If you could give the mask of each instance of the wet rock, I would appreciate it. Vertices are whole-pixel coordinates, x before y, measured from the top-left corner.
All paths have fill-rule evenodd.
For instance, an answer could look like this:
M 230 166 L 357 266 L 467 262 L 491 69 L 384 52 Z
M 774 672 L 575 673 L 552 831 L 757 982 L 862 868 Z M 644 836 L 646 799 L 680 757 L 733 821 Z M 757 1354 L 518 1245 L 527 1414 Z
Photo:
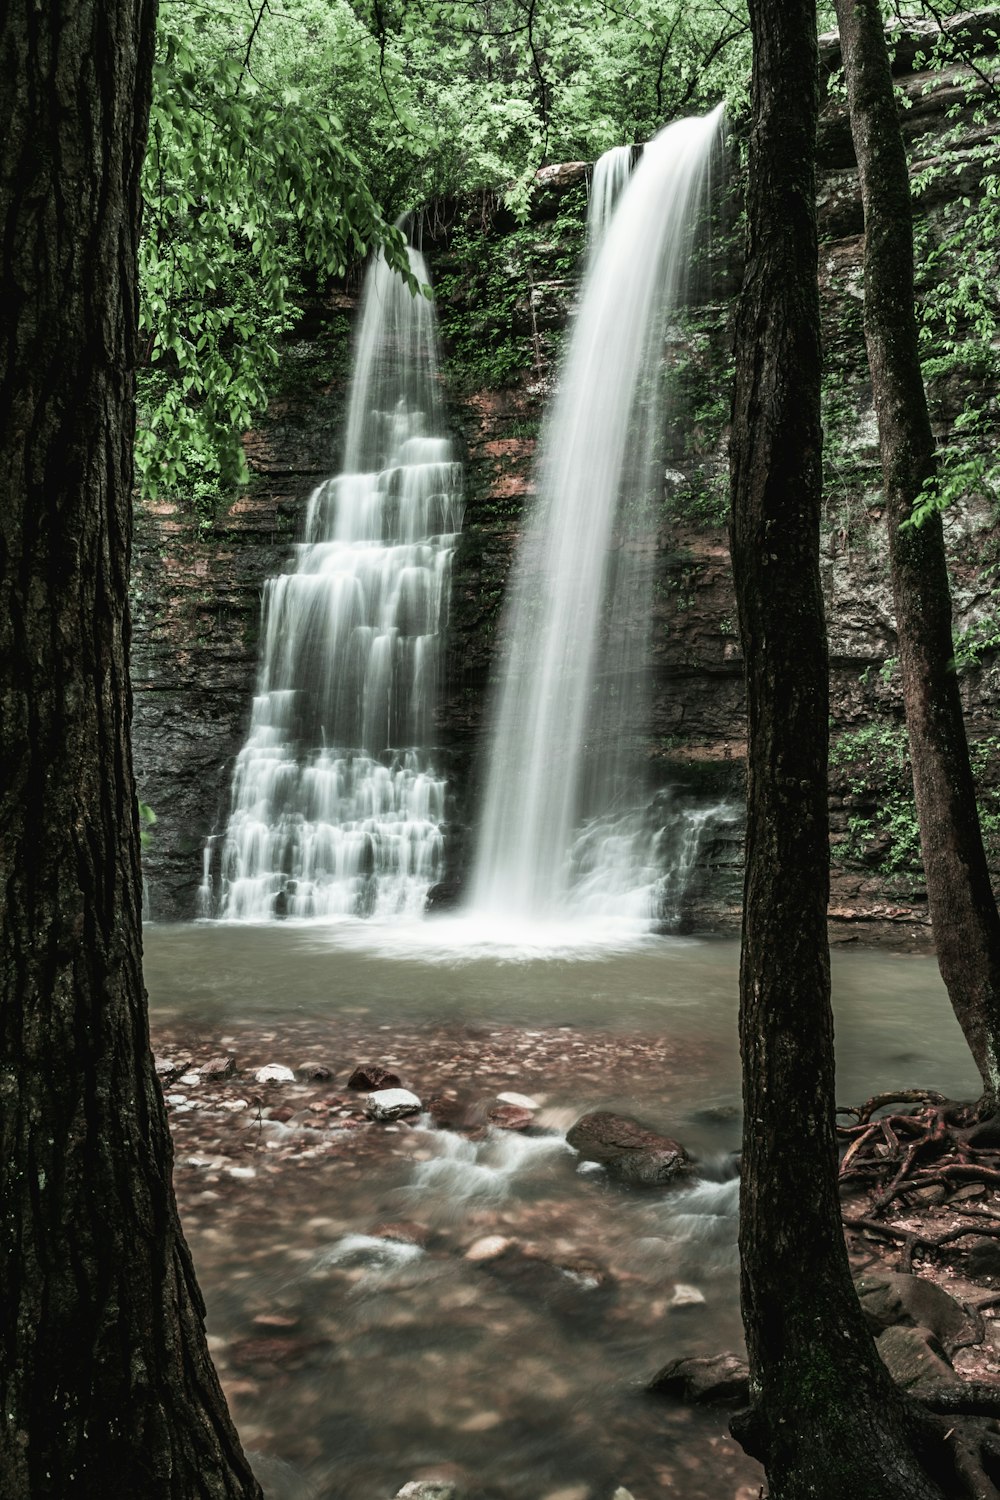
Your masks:
M 293 1118 L 295 1111 L 293 1106 L 286 1104 L 268 1110 L 267 1119 L 280 1123 L 287 1123 Z
M 465 1129 L 473 1123 L 468 1106 L 456 1098 L 440 1096 L 434 1096 L 425 1102 L 425 1109 L 437 1127 L 443 1129 Z
M 940 1392 L 942 1388 L 951 1388 L 960 1384 L 940 1342 L 929 1329 L 917 1326 L 909 1327 L 895 1325 L 884 1330 L 876 1342 L 876 1347 L 896 1384 L 918 1396 Z
M 646 1388 L 652 1394 L 664 1396 L 690 1404 L 737 1405 L 749 1400 L 749 1372 L 747 1362 L 732 1353 L 724 1353 L 717 1356 L 682 1358 L 669 1362 L 650 1381 Z
M 854 1279 L 864 1316 L 872 1331 L 876 1333 L 891 1326 L 920 1326 L 928 1330 L 945 1345 L 953 1344 L 968 1331 L 970 1320 L 965 1310 L 957 1300 L 935 1283 L 913 1274 L 894 1273 L 878 1275 L 863 1275 Z
M 627 1185 L 647 1187 L 661 1186 L 682 1178 L 690 1171 L 690 1160 L 686 1151 L 678 1142 L 657 1132 L 633 1118 L 608 1111 L 595 1111 L 581 1117 L 567 1133 L 567 1143 L 586 1160 L 600 1163 L 613 1178 Z
M 199 1071 L 202 1078 L 208 1080 L 220 1080 L 231 1077 L 235 1074 L 236 1070 L 235 1058 L 231 1056 L 225 1056 L 221 1055 L 213 1058 L 201 1067 Z
M 424 1249 L 430 1241 L 431 1231 L 427 1226 L 409 1221 L 395 1221 L 377 1225 L 371 1232 L 373 1237 L 385 1239 L 398 1243 L 411 1244 Z
M 378 1064 L 363 1064 L 356 1067 L 347 1083 L 349 1088 L 367 1092 L 398 1088 L 401 1081 L 399 1076 L 390 1070 Z
M 419 1097 L 408 1090 L 400 1088 L 384 1088 L 370 1094 L 365 1105 L 365 1111 L 372 1119 L 384 1122 L 396 1120 L 405 1116 L 420 1113 L 423 1108 Z
M 675 1308 L 692 1307 L 706 1304 L 705 1294 L 696 1286 L 684 1283 L 677 1283 L 667 1305 Z
M 277 1064 L 270 1064 L 257 1069 L 254 1076 L 257 1083 L 264 1085 L 295 1082 L 294 1073 L 288 1067 Z
M 511 1104 L 500 1104 L 489 1110 L 488 1121 L 497 1128 L 514 1131 L 521 1131 L 534 1126 L 534 1111 Z
M 288 1336 L 284 1337 L 260 1337 L 243 1340 L 233 1344 L 230 1349 L 230 1357 L 233 1364 L 241 1368 L 258 1369 L 262 1367 L 286 1369 L 300 1369 L 310 1352 L 321 1346 L 321 1341 Z
M 457 1500 L 458 1488 L 454 1483 L 444 1480 L 414 1480 L 406 1483 L 396 1493 L 395 1500 Z
M 332 1070 L 325 1065 L 312 1063 L 303 1063 L 295 1070 L 297 1078 L 303 1082 L 330 1082 L 334 1075 Z
M 527 1301 L 542 1304 L 551 1312 L 561 1317 L 591 1316 L 600 1311 L 615 1291 L 614 1280 L 604 1267 L 595 1262 L 583 1259 L 556 1264 L 521 1248 L 514 1241 L 502 1253 L 482 1259 L 483 1269 L 504 1283 L 511 1292 Z
M 489 1235 L 476 1240 L 467 1250 L 464 1259 L 473 1262 L 484 1262 L 497 1257 L 507 1251 L 514 1242 L 510 1237 L 499 1235 Z
M 439 882 L 429 888 L 425 900 L 425 911 L 430 912 L 441 912 L 455 910 L 460 905 L 462 894 L 462 885 L 458 882 Z

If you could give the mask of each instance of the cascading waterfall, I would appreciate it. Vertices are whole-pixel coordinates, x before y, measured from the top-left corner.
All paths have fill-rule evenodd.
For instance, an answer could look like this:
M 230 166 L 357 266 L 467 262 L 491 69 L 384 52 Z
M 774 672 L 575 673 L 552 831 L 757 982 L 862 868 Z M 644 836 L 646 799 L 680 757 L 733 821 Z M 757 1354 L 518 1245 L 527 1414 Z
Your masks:
M 592 252 L 558 394 L 542 435 L 535 510 L 520 549 L 505 619 L 506 656 L 492 713 L 486 796 L 470 895 L 472 910 L 510 919 L 610 914 L 657 918 L 670 899 L 668 866 L 692 862 L 691 837 L 704 816 L 658 819 L 649 801 L 644 740 L 648 723 L 648 634 L 662 473 L 661 438 L 670 421 L 661 381 L 668 321 L 682 302 L 723 118 L 721 106 L 709 116 L 669 125 L 646 146 L 605 227 L 601 228 L 611 188 L 591 193 L 600 220 L 591 233 Z M 603 177 L 606 184 L 625 166 L 619 154 Z
M 261 662 L 249 733 L 235 765 L 229 821 L 218 858 L 212 846 L 206 852 L 202 909 L 225 918 L 261 920 L 274 916 L 384 915 L 422 911 L 427 890 L 440 875 L 445 786 L 430 757 L 442 630 L 446 620 L 451 560 L 463 516 L 461 473 L 444 432 L 434 310 L 378 257 L 367 276 L 351 387 L 343 472 L 321 485 L 310 499 L 296 571 L 268 581 L 263 605 Z M 419 283 L 429 282 L 422 255 L 410 249 L 410 266 Z

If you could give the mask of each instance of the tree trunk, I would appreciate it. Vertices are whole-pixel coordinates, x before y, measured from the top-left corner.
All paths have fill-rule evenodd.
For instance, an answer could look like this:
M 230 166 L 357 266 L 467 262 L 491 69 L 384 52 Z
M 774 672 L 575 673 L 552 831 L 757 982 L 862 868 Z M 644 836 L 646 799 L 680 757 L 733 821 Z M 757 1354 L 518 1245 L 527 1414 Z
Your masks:
M 984 1107 L 995 1108 L 1000 1100 L 1000 922 L 984 851 L 954 659 L 951 602 L 941 518 L 935 511 L 919 527 L 904 526 L 924 485 L 936 477 L 936 454 L 921 372 L 914 300 L 912 214 L 908 172 L 880 10 L 874 0 L 837 0 L 844 68 L 864 207 L 865 332 L 879 431 L 900 666 L 923 862 L 939 966 L 952 1004 L 983 1080 Z
M 815 203 L 815 146 L 818 69 L 815 8 L 808 0 L 751 0 L 754 53 L 753 112 L 749 162 L 747 269 L 738 312 L 732 447 L 732 550 L 748 698 L 748 822 L 740 1017 L 744 1110 L 740 1237 L 743 1310 L 751 1372 L 752 1409 L 733 1429 L 766 1466 L 772 1500 L 941 1500 L 914 1450 L 924 1439 L 921 1420 L 896 1392 L 864 1326 L 847 1259 L 837 1192 L 833 1039 L 826 920 L 829 854 L 827 796 L 828 668 L 819 564 L 821 489 L 820 354 Z
M 154 0 L 68 0 L 57 6 L 12 0 L 0 12 L 0 227 L 0 495 L 0 760 L 0 1201 L 4 1239 L 0 1263 L 0 1492 L 6 1500 L 259 1496 L 207 1353 L 202 1303 L 174 1205 L 168 1123 L 150 1052 L 141 960 L 139 835 L 129 737 L 128 612 L 139 179 L 148 112 L 155 16 Z

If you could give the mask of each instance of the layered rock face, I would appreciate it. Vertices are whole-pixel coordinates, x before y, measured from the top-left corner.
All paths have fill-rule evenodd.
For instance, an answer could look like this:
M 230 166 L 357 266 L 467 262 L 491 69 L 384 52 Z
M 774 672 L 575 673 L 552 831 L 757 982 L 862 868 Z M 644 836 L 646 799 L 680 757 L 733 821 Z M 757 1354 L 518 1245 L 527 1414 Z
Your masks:
M 204 840 L 225 825 L 233 759 L 245 735 L 256 676 L 260 598 L 265 578 L 288 567 L 310 490 L 338 466 L 354 296 L 343 288 L 316 297 L 284 357 L 281 393 L 246 444 L 253 480 L 245 495 L 207 519 L 185 498 L 138 507 L 133 567 L 135 747 L 140 796 L 158 816 L 145 857 L 150 915 L 160 921 L 195 916 Z M 494 194 L 438 203 L 424 217 L 423 244 L 437 291 L 452 422 L 468 483 L 465 525 L 454 566 L 447 677 L 436 734 L 452 787 L 450 873 L 461 879 L 468 822 L 477 804 L 485 704 L 497 659 L 503 592 L 530 492 L 535 442 L 578 287 L 589 169 L 573 163 L 542 170 L 529 224 L 518 226 Z M 830 98 L 822 124 L 821 274 L 827 363 L 825 580 L 832 665 L 833 922 L 846 934 L 888 922 L 919 931 L 925 910 L 908 795 L 879 483 L 878 444 L 862 335 L 860 207 L 849 130 L 837 98 Z M 726 535 L 728 360 L 739 229 L 719 222 L 700 279 L 699 298 L 666 351 L 685 393 L 688 421 L 665 469 L 654 625 L 654 721 L 648 750 L 657 779 L 696 801 L 741 796 L 745 729 L 740 658 Z M 977 205 L 991 136 L 978 116 L 990 61 L 979 52 L 940 73 L 913 72 L 923 59 L 915 40 L 897 47 L 897 68 L 918 196 L 919 240 L 928 284 L 957 274 L 954 251 L 932 260 Z M 979 496 L 948 511 L 959 658 L 987 813 L 1000 825 L 1000 748 L 994 738 L 1000 671 L 993 636 L 995 519 L 989 500 Z M 938 435 L 976 460 L 996 441 L 996 354 L 969 376 L 958 359 L 932 385 Z M 739 908 L 740 829 L 730 826 L 708 847 L 692 900 L 697 925 L 732 922 Z M 977 425 L 960 416 L 971 389 L 983 416 Z

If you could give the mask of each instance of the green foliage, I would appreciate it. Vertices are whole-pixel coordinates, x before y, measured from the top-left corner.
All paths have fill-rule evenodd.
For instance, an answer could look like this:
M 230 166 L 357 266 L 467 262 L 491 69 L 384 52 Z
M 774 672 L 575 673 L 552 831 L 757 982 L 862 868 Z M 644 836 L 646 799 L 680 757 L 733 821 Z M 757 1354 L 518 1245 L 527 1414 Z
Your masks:
M 843 859 L 873 869 L 883 876 L 904 879 L 920 876 L 921 866 L 919 831 L 913 794 L 908 741 L 905 725 L 877 720 L 861 729 L 842 733 L 831 739 L 830 768 L 845 773 L 848 813 L 846 842 L 840 847 Z M 1000 747 L 1000 737 L 994 736 L 970 743 L 970 757 L 977 788 L 980 822 L 988 859 L 994 869 L 1000 862 L 1000 789 L 994 776 Z
M 847 770 L 847 798 L 851 807 L 847 820 L 847 841 L 841 850 L 848 861 L 871 867 L 888 876 L 917 873 L 920 869 L 919 832 L 914 804 L 908 742 L 905 726 L 892 723 L 875 722 L 860 729 L 835 736 L 830 745 L 830 766 Z
M 268 380 L 278 360 L 278 340 L 297 317 L 294 296 L 299 268 L 305 265 L 324 275 L 343 275 L 347 264 L 379 245 L 408 276 L 402 234 L 386 225 L 324 95 L 297 85 L 289 67 L 255 70 L 243 12 L 227 4 L 203 12 L 169 1 L 161 7 L 148 152 L 144 171 L 145 233 L 141 251 L 140 332 L 143 342 L 136 458 L 140 481 L 147 494 L 196 485 L 209 493 L 247 480 L 239 437 L 266 403 Z
M 142 801 L 138 801 L 137 805 L 140 824 L 140 842 L 143 847 L 147 846 L 151 840 L 152 836 L 149 830 L 156 824 L 157 820 L 156 814 L 150 806 Z

